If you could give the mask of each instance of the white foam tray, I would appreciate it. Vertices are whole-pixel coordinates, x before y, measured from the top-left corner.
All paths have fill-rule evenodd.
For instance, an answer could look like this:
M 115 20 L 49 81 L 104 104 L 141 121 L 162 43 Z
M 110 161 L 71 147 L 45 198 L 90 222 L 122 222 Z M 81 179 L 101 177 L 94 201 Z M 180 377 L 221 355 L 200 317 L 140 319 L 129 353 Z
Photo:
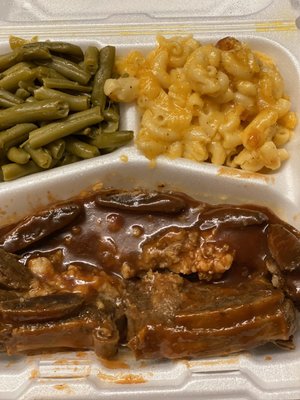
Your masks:
M 296 350 L 287 352 L 268 345 L 252 351 L 226 357 L 204 359 L 155 362 L 135 361 L 127 351 L 120 351 L 120 367 L 102 364 L 92 352 L 73 352 L 24 357 L 0 356 L 0 399 L 10 400 L 57 399 L 170 399 L 244 399 L 273 400 L 300 399 L 300 326 L 295 338 Z M 278 171 L 266 175 L 249 173 L 206 163 L 199 164 L 183 159 L 171 160 L 161 157 L 154 168 L 131 144 L 111 154 L 22 178 L 12 182 L 0 183 L 0 205 L 1 225 L 12 221 L 46 204 L 73 196 L 97 183 L 118 188 L 142 187 L 155 189 L 163 184 L 165 188 L 183 191 L 200 200 L 216 203 L 254 203 L 269 206 L 282 218 L 300 229 L 300 126 L 298 126 L 292 139 L 287 146 L 291 158 Z M 212 19 L 205 27 L 199 22 L 174 25 L 174 19 L 163 25 L 147 25 L 148 32 L 144 34 L 142 24 L 128 25 L 125 32 L 120 25 L 103 26 L 95 22 L 92 29 L 88 29 L 89 24 L 63 26 L 49 22 L 51 15 L 58 21 L 67 19 L 68 9 L 65 4 L 61 14 L 54 13 L 56 3 L 36 1 L 34 7 L 28 2 L 10 1 L 15 7 L 22 3 L 25 23 L 20 27 L 21 8 L 4 8 L 4 26 L 0 27 L 0 54 L 7 50 L 7 32 L 29 37 L 37 33 L 41 39 L 58 39 L 71 41 L 85 47 L 91 43 L 99 45 L 114 44 L 119 55 L 133 48 L 146 51 L 154 45 L 156 33 L 171 34 L 194 33 L 195 37 L 203 42 L 214 42 L 229 33 L 249 43 L 251 47 L 269 54 L 276 62 L 285 80 L 286 92 L 290 95 L 294 109 L 299 115 L 300 101 L 299 32 L 288 28 L 289 18 L 278 27 L 286 26 L 283 34 L 280 29 L 256 30 L 257 20 L 245 20 L 245 14 L 257 11 L 257 8 L 246 9 L 242 18 L 231 23 L 231 30 L 220 23 L 213 27 Z M 134 106 L 122 106 L 122 128 L 138 130 L 138 114 Z M 290 2 L 260 1 L 260 9 L 264 10 L 269 4 L 274 13 L 276 5 Z M 75 1 L 71 21 L 79 19 L 79 2 Z M 291 8 L 300 11 L 300 2 L 293 1 L 285 14 L 290 18 Z M 93 18 L 87 6 L 84 11 L 85 18 Z M 137 6 L 135 1 L 130 1 L 129 11 Z M 226 7 L 227 17 L 235 13 Z M 109 12 L 102 18 L 113 18 Z M 237 13 L 232 3 L 242 3 L 227 1 Z M 159 2 L 162 11 L 168 9 Z M 209 11 L 212 16 L 220 14 Z M 195 34 L 195 25 L 200 29 Z M 128 162 L 121 161 L 127 156 Z

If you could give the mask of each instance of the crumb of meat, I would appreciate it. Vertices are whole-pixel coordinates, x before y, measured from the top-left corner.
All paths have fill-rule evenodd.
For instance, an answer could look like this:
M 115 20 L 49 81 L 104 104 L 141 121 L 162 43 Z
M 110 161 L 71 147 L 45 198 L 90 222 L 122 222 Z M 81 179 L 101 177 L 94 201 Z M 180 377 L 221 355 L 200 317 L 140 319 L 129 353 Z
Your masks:
M 275 261 L 269 259 L 269 260 L 266 261 L 266 266 L 268 270 L 271 274 L 272 276 L 271 280 L 272 284 L 275 288 L 283 288 L 284 286 L 284 280 L 282 276 L 282 274 L 279 267 L 278 266 L 275 262 Z
M 123 262 L 123 263 L 121 267 L 121 273 L 123 277 L 123 278 L 128 279 L 133 278 L 131 277 L 135 276 L 135 268 L 134 268 L 127 262 Z
M 47 257 L 35 257 L 37 258 L 30 259 L 28 262 L 28 267 L 34 276 L 44 279 L 52 277 L 54 275 L 54 271 L 52 263 Z
M 29 297 L 44 296 L 55 292 L 51 284 L 55 276 L 55 271 L 52 263 L 49 258 L 45 257 L 35 257 L 37 258 L 30 259 L 27 264 L 28 267 L 32 273 L 33 277 L 28 294 Z
M 62 249 L 59 249 L 48 255 L 49 259 L 53 265 L 63 266 L 63 259 L 64 257 Z
M 104 293 L 107 300 L 114 301 L 121 296 L 121 293 L 123 289 L 120 280 L 115 277 L 107 275 L 105 272 L 95 267 L 80 265 L 70 263 L 64 271 L 58 270 L 54 266 L 52 261 L 57 261 L 54 256 L 44 257 L 39 256 L 29 260 L 27 264 L 34 277 L 31 284 L 31 288 L 29 292 L 29 297 L 42 296 L 53 293 L 66 292 L 78 293 L 84 296 L 94 295 L 97 293 Z
M 135 275 L 138 271 L 165 269 L 177 273 L 188 274 L 197 273 L 200 280 L 209 280 L 218 278 L 231 267 L 234 257 L 234 251 L 225 243 L 215 243 L 212 231 L 203 232 L 196 229 L 179 229 L 161 233 L 144 244 L 140 255 L 137 262 L 137 267 L 132 267 L 127 263 L 123 264 L 122 271 L 123 278 L 129 278 Z

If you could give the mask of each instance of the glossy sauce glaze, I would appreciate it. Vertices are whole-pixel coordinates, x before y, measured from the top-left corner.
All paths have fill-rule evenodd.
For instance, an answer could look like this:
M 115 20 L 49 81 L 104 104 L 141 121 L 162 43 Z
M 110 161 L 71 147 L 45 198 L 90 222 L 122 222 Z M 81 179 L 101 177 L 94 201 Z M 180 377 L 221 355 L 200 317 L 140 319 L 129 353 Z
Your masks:
M 97 194 L 86 199 L 75 200 L 83 205 L 83 212 L 72 224 L 39 242 L 36 246 L 31 246 L 30 250 L 22 253 L 26 257 L 62 249 L 64 255 L 63 264 L 77 263 L 88 264 L 104 270 L 105 272 L 120 275 L 121 266 L 124 261 L 134 260 L 141 247 L 142 243 L 162 229 L 168 227 L 190 227 L 194 225 L 199 217 L 200 210 L 204 205 L 191 201 L 190 206 L 177 215 L 167 213 L 146 213 L 138 210 L 134 212 L 98 206 L 96 200 Z
M 32 257 L 50 254 L 58 250 L 63 252 L 62 262 L 56 265 L 59 270 L 63 270 L 70 264 L 95 267 L 101 269 L 110 274 L 121 276 L 121 268 L 124 262 L 134 265 L 143 245 L 163 231 L 171 231 L 178 228 L 214 231 L 214 235 L 210 240 L 214 243 L 226 243 L 235 253 L 233 265 L 220 279 L 212 280 L 214 284 L 222 284 L 241 281 L 252 278 L 256 275 L 267 275 L 266 260 L 270 255 L 267 240 L 267 231 L 270 224 L 283 224 L 296 235 L 297 231 L 283 222 L 268 209 L 256 206 L 209 205 L 195 200 L 181 193 L 170 194 L 172 201 L 157 204 L 156 198 L 145 205 L 145 200 L 136 195 L 137 200 L 126 207 L 121 201 L 129 202 L 127 198 L 114 202 L 114 195 L 104 191 L 103 193 L 94 193 L 85 198 L 72 199 L 71 208 L 76 209 L 76 214 L 74 218 L 68 217 L 70 221 L 66 226 L 61 228 L 23 250 L 18 251 L 25 263 Z M 300 292 L 299 286 L 300 276 L 299 268 L 286 274 L 286 278 L 289 292 L 296 302 L 300 301 Z M 30 227 L 31 231 L 39 231 L 41 217 L 36 216 Z M 61 223 L 56 214 L 51 226 L 56 223 Z M 7 227 L 2 229 L 2 236 L 8 229 Z M 67 213 L 63 206 L 63 219 Z M 172 202 L 176 205 L 172 208 Z
M 140 192 L 122 192 L 107 190 L 72 199 L 64 203 L 55 205 L 0 230 L 0 249 L 9 261 L 12 274 L 17 263 L 34 275 L 26 279 L 29 290 L 3 303 L 0 308 L 0 315 L 4 330 L 0 336 L 8 354 L 52 346 L 79 348 L 93 348 L 98 355 L 111 358 L 116 352 L 119 344 L 125 344 L 134 351 L 137 358 L 170 358 L 226 354 L 257 346 L 270 341 L 282 340 L 286 344 L 296 328 L 295 305 L 300 305 L 299 275 L 300 267 L 300 240 L 298 231 L 278 218 L 268 209 L 252 205 L 211 205 L 196 201 L 181 193 Z M 0 258 L 0 273 L 6 269 Z M 49 312 L 45 305 L 50 302 L 53 306 Z M 11 282 L 1 279 L 11 289 Z M 9 323 L 17 326 L 12 332 Z M 17 287 L 21 282 L 15 278 Z M 131 275 L 126 277 L 129 268 Z

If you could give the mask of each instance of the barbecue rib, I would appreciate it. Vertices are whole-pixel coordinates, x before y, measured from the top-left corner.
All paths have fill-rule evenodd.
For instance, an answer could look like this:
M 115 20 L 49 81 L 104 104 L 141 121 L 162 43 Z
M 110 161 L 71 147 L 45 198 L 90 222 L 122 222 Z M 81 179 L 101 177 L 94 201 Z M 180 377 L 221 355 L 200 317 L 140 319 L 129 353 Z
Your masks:
M 270 341 L 283 340 L 288 340 L 295 330 L 295 310 L 291 301 L 285 298 L 283 292 L 273 288 L 271 284 L 263 279 L 258 278 L 250 282 L 243 282 L 236 286 L 200 285 L 196 281 L 192 283 L 169 274 L 150 273 L 137 284 L 128 283 L 128 307 L 126 313 L 128 320 L 128 345 L 134 352 L 137 358 L 149 359 L 156 358 L 170 358 L 224 355 L 258 346 Z
M 0 349 L 10 354 L 52 349 L 93 349 L 99 356 L 108 358 L 115 355 L 120 344 L 127 344 L 137 358 L 173 358 L 223 355 L 255 347 L 271 341 L 289 349 L 296 326 L 296 306 L 300 306 L 300 234 L 296 229 L 282 221 L 269 210 L 258 206 L 210 205 L 198 202 L 181 193 L 105 190 L 52 206 L 0 230 Z

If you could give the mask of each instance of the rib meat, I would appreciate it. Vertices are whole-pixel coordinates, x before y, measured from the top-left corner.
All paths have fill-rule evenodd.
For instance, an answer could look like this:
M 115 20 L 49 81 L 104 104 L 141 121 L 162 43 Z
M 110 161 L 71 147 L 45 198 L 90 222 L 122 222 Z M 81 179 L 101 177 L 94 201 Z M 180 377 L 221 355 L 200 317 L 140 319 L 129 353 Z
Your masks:
M 23 290 L 29 288 L 30 282 L 32 276 L 28 269 L 23 266 L 19 261 L 18 257 L 13 254 L 9 253 L 4 250 L 0 248 L 0 286 L 1 286 L 7 289 Z
M 42 323 L 28 324 L 23 324 L 12 329 L 8 339 L 4 342 L 7 353 L 11 355 L 22 352 L 50 349 L 94 349 L 97 355 L 108 358 L 114 356 L 117 351 L 119 339 L 119 335 L 114 323 L 101 312 L 93 307 L 89 307 L 81 310 L 77 316 L 61 320 Z
M 282 291 L 273 288 L 271 284 L 263 279 L 258 279 L 235 286 L 214 286 L 207 284 L 192 283 L 171 274 L 150 273 L 137 284 L 128 283 L 128 307 L 126 313 L 128 320 L 128 345 L 134 352 L 136 357 L 146 359 L 191 357 L 224 355 L 258 346 L 270 341 L 283 340 L 288 341 L 295 331 L 295 309 L 291 301 L 286 299 Z
M 296 306 L 300 306 L 300 232 L 282 221 L 269 210 L 259 206 L 210 205 L 193 200 L 181 193 L 107 190 L 79 197 L 43 210 L 12 225 L 0 229 L 0 349 L 12 354 L 52 349 L 93 349 L 97 355 L 107 358 L 114 356 L 120 344 L 126 344 L 134 353 L 136 357 L 145 359 L 195 357 L 224 355 L 259 346 L 267 342 L 275 342 L 283 348 L 292 348 L 292 338 L 296 328 Z

